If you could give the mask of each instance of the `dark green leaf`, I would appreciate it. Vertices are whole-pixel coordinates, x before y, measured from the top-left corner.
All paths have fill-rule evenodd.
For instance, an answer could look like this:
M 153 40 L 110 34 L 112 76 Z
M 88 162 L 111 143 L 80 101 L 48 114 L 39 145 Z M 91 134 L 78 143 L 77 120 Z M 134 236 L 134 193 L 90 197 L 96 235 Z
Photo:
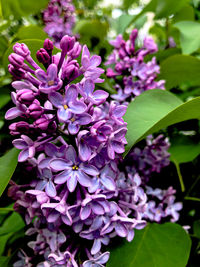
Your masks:
M 0 255 L 2 255 L 4 251 L 6 244 L 8 240 L 12 235 L 12 233 L 10 233 L 0 236 Z
M 1 256 L 0 259 L 0 266 L 5 267 L 7 267 L 8 261 L 9 263 L 10 258 L 5 256 Z
M 200 33 L 199 35 L 200 29 L 200 23 L 192 21 L 181 21 L 173 25 L 180 30 L 180 42 L 183 53 L 184 54 L 190 54 L 194 52 L 200 48 Z
M 191 56 L 181 55 L 175 55 L 168 58 L 160 64 L 161 69 L 160 70 L 161 74 L 159 75 L 159 79 L 163 79 L 166 80 L 166 89 L 170 89 L 177 86 L 182 84 L 183 83 L 189 83 L 190 86 L 200 85 L 200 77 L 199 73 L 200 67 L 200 60 L 196 58 Z
M 194 8 L 190 5 L 188 5 L 184 6 L 181 10 L 179 10 L 173 18 L 173 23 L 175 23 L 179 21 L 193 21 L 195 18 Z
M 187 263 L 190 251 L 191 241 L 188 235 L 185 231 L 180 225 L 171 223 L 167 223 L 165 224 L 148 224 L 147 227 L 142 230 L 137 230 L 134 238 L 131 243 L 126 242 L 123 246 L 117 248 L 111 252 L 110 258 L 106 266 L 109 267 L 147 267 L 185 267 Z
M 1 196 L 6 187 L 14 172 L 18 162 L 18 158 L 19 150 L 15 149 L 17 148 L 12 148 L 12 149 L 5 154 L 5 155 L 0 158 L 0 196 Z
M 6 105 L 10 100 L 10 95 L 8 94 L 0 94 L 0 109 Z
M 18 213 L 14 212 L 4 221 L 6 222 L 4 222 L 2 227 L 0 227 L 0 235 L 7 235 L 7 234 L 16 232 L 23 228 L 25 226 L 24 222 L 22 218 Z
M 170 139 L 171 145 L 169 151 L 171 158 L 172 161 L 176 161 L 177 164 L 193 161 L 200 153 L 200 143 L 195 143 L 195 142 L 191 140 L 191 138 L 184 136 L 179 137 L 174 139 Z
M 195 222 L 194 220 L 193 229 L 193 234 L 200 239 L 200 220 L 196 220 Z

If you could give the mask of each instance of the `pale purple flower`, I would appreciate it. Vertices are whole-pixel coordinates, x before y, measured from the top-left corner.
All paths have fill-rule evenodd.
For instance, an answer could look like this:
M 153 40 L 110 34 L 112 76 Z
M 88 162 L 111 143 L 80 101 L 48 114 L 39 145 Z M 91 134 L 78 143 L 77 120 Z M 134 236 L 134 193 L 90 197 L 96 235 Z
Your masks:
M 57 74 L 58 70 L 57 71 L 57 66 L 54 64 L 50 64 L 46 73 L 44 70 L 40 69 L 36 70 L 35 74 L 37 78 L 41 81 L 41 84 L 39 86 L 39 90 L 44 93 L 47 94 L 51 93 L 52 91 L 56 91 L 60 89 L 61 88 L 63 83 L 61 79 L 60 80 Z
M 60 93 L 56 92 L 53 92 L 49 94 L 49 99 L 51 102 L 58 110 L 57 112 L 58 118 L 61 122 L 65 122 L 72 117 L 72 114 L 80 114 L 85 112 L 87 108 L 87 106 L 77 98 L 78 96 L 77 88 L 76 85 L 72 85 L 66 89 L 64 98 Z
M 56 184 L 63 184 L 67 182 L 67 185 L 70 192 L 74 191 L 78 181 L 82 186 L 89 187 L 91 186 L 91 180 L 90 176 L 94 176 L 99 174 L 99 173 L 95 166 L 90 165 L 88 164 L 80 163 L 80 161 L 77 157 L 76 153 L 73 147 L 69 146 L 66 152 L 66 159 L 53 159 L 50 163 L 50 167 L 55 171 L 63 171 L 57 175 L 56 174 L 55 180 L 54 180 Z

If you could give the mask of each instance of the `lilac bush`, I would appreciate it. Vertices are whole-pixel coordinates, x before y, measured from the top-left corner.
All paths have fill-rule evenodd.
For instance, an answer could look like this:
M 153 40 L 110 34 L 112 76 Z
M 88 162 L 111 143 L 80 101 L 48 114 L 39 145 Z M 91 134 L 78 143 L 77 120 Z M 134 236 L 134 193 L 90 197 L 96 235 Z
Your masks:
M 102 90 L 95 90 L 95 84 L 104 82 L 100 77 L 104 70 L 100 68 L 101 58 L 96 55 L 91 55 L 86 45 L 82 47 L 74 38 L 66 35 L 60 40 L 61 53 L 52 56 L 53 44 L 48 38 L 44 43 L 44 47 L 38 50 L 37 58 L 44 68 L 34 61 L 28 48 L 25 44 L 16 43 L 13 48 L 14 52 L 9 57 L 9 71 L 14 76 L 12 99 L 15 106 L 8 110 L 6 114 L 6 120 L 17 120 L 9 126 L 10 132 L 14 137 L 13 144 L 16 148 L 21 150 L 18 159 L 32 175 L 26 186 L 13 183 L 9 190 L 9 194 L 15 201 L 14 208 L 25 218 L 26 224 L 30 226 L 26 233 L 33 238 L 27 245 L 34 251 L 31 256 L 22 251 L 19 259 L 13 266 L 35 266 L 39 267 L 64 266 L 102 266 L 109 260 L 109 252 L 104 249 L 115 236 L 125 237 L 129 242 L 134 239 L 134 229 L 143 229 L 148 221 L 158 221 L 170 215 L 172 221 L 177 221 L 181 203 L 175 203 L 174 190 L 170 187 L 168 191 L 156 193 L 145 182 L 149 173 L 156 171 L 168 164 L 167 143 L 161 136 L 153 141 L 149 140 L 147 145 L 149 149 L 140 150 L 137 158 L 131 154 L 137 164 L 124 164 L 122 156 L 125 150 L 127 126 L 123 119 L 127 106 L 116 101 L 109 99 L 109 94 Z M 141 154 L 143 155 L 145 167 L 141 169 Z M 157 207 L 157 202 L 153 200 L 155 196 L 160 202 Z M 77 59 L 80 55 L 80 65 Z
M 44 10 L 43 15 L 43 19 L 45 26 L 44 30 L 48 35 L 51 39 L 52 38 L 56 46 L 59 46 L 60 41 L 64 35 L 68 35 L 72 36 L 72 30 L 75 24 L 75 8 L 71 0 L 50 0 L 47 8 Z
M 154 89 L 164 89 L 165 80 L 156 81 L 157 75 L 159 72 L 159 65 L 156 64 L 156 59 L 154 56 L 151 61 L 145 62 L 144 59 L 146 55 L 154 53 L 158 50 L 157 46 L 152 38 L 146 37 L 141 48 L 137 49 L 136 42 L 137 37 L 139 32 L 135 28 L 130 35 L 129 40 L 125 41 L 122 36 L 123 35 L 118 35 L 115 40 L 110 41 L 110 43 L 114 48 L 105 65 L 112 65 L 107 70 L 107 77 L 114 79 L 116 83 L 115 87 L 117 91 L 117 94 L 113 95 L 112 98 L 120 102 L 129 101 L 143 92 L 147 90 Z

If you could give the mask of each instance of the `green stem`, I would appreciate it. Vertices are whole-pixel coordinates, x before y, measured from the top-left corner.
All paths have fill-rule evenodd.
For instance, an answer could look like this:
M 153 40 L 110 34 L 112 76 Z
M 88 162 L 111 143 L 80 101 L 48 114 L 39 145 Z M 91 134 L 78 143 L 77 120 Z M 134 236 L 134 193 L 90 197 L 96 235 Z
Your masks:
M 14 209 L 12 208 L 0 208 L 0 212 L 3 211 L 14 211 Z
M 186 200 L 188 200 L 200 202 L 200 198 L 192 197 L 187 196 L 183 198 Z
M 174 162 L 177 172 L 180 184 L 181 188 L 181 191 L 184 192 L 185 192 L 185 188 L 182 175 L 181 173 L 179 164 L 174 160 Z
M 186 195 L 187 196 L 188 196 L 196 185 L 199 181 L 200 180 L 200 176 L 197 177 L 197 178 L 189 189 Z

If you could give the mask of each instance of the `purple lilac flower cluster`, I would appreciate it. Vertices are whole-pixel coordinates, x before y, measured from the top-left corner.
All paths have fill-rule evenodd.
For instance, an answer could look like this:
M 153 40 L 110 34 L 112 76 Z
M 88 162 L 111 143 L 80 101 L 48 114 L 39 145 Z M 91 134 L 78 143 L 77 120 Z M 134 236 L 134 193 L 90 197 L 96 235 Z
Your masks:
M 107 77 L 114 79 L 116 84 L 115 87 L 117 91 L 117 94 L 112 96 L 112 98 L 121 102 L 128 101 L 139 95 L 144 91 L 157 88 L 158 89 L 164 89 L 164 85 L 165 81 L 161 80 L 156 82 L 157 75 L 159 72 L 159 67 L 156 63 L 156 59 L 154 56 L 151 61 L 145 62 L 144 59 L 146 55 L 154 53 L 157 51 L 157 46 L 153 40 L 149 37 L 145 38 L 142 47 L 136 50 L 136 44 L 135 44 L 138 34 L 137 29 L 134 29 L 131 33 L 128 41 L 125 41 L 122 36 L 123 35 L 118 35 L 115 40 L 110 41 L 110 44 L 115 48 L 111 54 L 108 58 L 106 65 L 111 65 L 115 67 L 107 69 Z
M 134 229 L 141 229 L 146 225 L 146 221 L 142 218 L 145 210 L 147 197 L 141 186 L 141 180 L 138 174 L 123 177 L 118 168 L 126 142 L 125 136 L 127 129 L 126 124 L 122 118 L 126 111 L 126 106 L 114 101 L 107 101 L 108 93 L 102 90 L 95 90 L 95 83 L 102 83 L 100 76 L 104 71 L 100 68 L 101 58 L 96 55 L 91 56 L 87 46 L 81 47 L 74 37 L 64 36 L 60 43 L 61 53 L 52 56 L 53 44 L 48 38 L 44 43 L 44 47 L 37 51 L 37 58 L 43 67 L 34 61 L 28 48 L 25 44 L 15 44 L 13 48 L 14 52 L 9 57 L 9 70 L 15 80 L 12 85 L 15 90 L 12 94 L 12 99 L 15 106 L 7 111 L 6 116 L 8 120 L 17 119 L 9 127 L 11 134 L 16 137 L 12 144 L 21 151 L 18 158 L 33 176 L 26 185 L 12 185 L 9 190 L 9 195 L 15 199 L 15 210 L 23 215 L 27 224 L 31 226 L 26 233 L 34 237 L 27 245 L 34 250 L 34 256 L 27 257 L 23 252 L 20 259 L 14 266 L 36 266 L 40 267 L 55 266 L 102 266 L 109 259 L 109 252 L 101 252 L 115 236 L 125 237 L 130 242 L 134 236 Z M 80 55 L 80 65 L 77 60 Z
M 60 41 L 64 35 L 68 35 L 72 36 L 72 30 L 75 24 L 75 10 L 74 5 L 73 5 L 71 0 L 50 0 L 47 8 L 44 10 L 43 14 L 43 18 L 45 25 L 44 31 L 47 33 L 50 38 L 52 38 L 56 46 L 59 46 Z
M 122 35 L 118 35 L 115 40 L 110 41 L 110 44 L 115 47 L 106 64 L 114 67 L 107 69 L 107 77 L 115 80 L 115 88 L 118 94 L 112 95 L 112 98 L 125 105 L 134 100 L 135 97 L 139 95 L 144 91 L 157 88 L 164 89 L 164 85 L 165 81 L 155 81 L 156 77 L 159 72 L 159 67 L 156 63 L 155 57 L 153 57 L 151 61 L 144 62 L 145 55 L 157 52 L 157 46 L 152 38 L 144 38 L 143 48 L 136 49 L 135 41 L 138 35 L 137 29 L 134 29 L 131 33 L 128 41 L 123 40 Z M 142 187 L 146 193 L 148 198 L 148 201 L 146 205 L 146 210 L 144 214 L 144 218 L 151 221 L 159 222 L 170 215 L 173 222 L 177 221 L 179 217 L 178 211 L 182 209 L 182 203 L 175 203 L 175 195 L 176 191 L 171 187 L 167 190 L 157 189 L 159 188 L 153 189 L 148 185 L 154 172 L 160 173 L 161 169 L 170 164 L 168 149 L 170 146 L 169 140 L 162 135 L 159 135 L 156 139 L 149 135 L 146 139 L 146 145 L 144 148 L 136 147 L 132 149 L 122 164 L 125 175 L 140 175 L 142 183 Z

